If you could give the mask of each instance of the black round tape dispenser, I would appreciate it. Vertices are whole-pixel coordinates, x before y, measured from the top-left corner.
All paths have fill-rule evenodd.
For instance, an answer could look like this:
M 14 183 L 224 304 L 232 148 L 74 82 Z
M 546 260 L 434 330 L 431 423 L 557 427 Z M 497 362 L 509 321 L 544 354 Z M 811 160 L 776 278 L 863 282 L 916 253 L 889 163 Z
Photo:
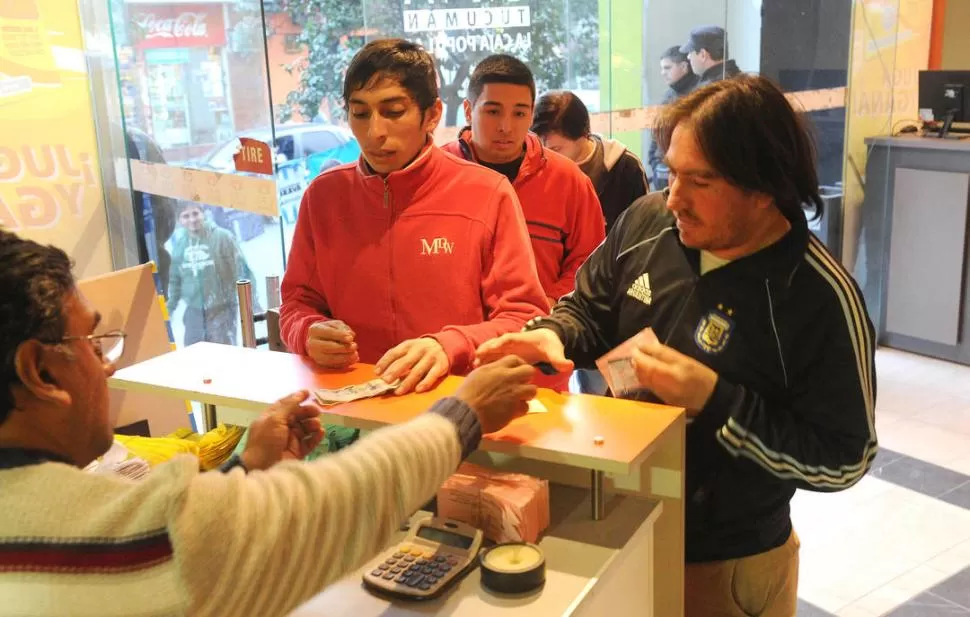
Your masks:
M 545 581 L 545 560 L 541 549 L 534 544 L 523 542 L 515 542 L 496 545 L 482 551 L 480 556 L 481 582 L 490 591 L 508 594 L 520 594 L 530 592 L 542 586 Z

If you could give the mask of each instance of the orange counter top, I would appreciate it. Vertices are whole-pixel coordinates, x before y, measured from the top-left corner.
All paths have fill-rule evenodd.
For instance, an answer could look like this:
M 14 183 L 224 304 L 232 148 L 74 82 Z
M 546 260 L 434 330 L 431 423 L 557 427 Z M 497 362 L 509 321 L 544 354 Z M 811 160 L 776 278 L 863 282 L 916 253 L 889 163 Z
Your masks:
M 480 447 L 484 450 L 618 474 L 629 474 L 639 468 L 668 431 L 681 429 L 684 411 L 673 407 L 588 395 L 569 395 L 541 389 L 537 398 L 548 411 L 544 413 L 532 413 L 513 422 L 503 431 L 486 436 Z M 144 391 L 256 412 L 283 396 L 300 389 L 337 388 L 375 378 L 372 366 L 359 364 L 345 371 L 325 370 L 296 355 L 208 343 L 199 343 L 117 371 L 108 384 L 113 388 L 137 391 Z M 448 377 L 430 392 L 397 397 L 390 395 L 323 408 L 323 421 L 356 428 L 371 429 L 404 422 L 425 411 L 438 399 L 453 394 L 462 381 L 460 377 Z M 602 445 L 593 444 L 596 437 L 603 437 Z

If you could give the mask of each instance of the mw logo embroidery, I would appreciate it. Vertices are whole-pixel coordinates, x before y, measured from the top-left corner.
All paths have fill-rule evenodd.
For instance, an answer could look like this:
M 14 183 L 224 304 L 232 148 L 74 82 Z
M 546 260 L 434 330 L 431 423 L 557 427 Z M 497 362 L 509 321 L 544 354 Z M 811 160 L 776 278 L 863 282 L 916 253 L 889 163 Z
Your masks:
M 433 238 L 430 242 L 424 238 L 421 239 L 421 247 L 422 245 L 421 255 L 437 255 L 441 253 L 452 254 L 456 243 L 450 242 L 447 238 L 441 237 L 437 238 Z

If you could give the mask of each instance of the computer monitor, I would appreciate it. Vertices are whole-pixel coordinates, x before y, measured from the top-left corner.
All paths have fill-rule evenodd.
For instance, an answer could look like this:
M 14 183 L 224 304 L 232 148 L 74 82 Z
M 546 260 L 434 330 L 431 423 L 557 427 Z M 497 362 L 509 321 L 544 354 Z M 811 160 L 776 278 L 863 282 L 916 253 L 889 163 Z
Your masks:
M 939 136 L 943 137 L 949 132 L 970 132 L 970 109 L 970 71 L 919 71 L 919 104 L 920 116 L 925 120 L 932 117 L 933 126 L 939 130 Z

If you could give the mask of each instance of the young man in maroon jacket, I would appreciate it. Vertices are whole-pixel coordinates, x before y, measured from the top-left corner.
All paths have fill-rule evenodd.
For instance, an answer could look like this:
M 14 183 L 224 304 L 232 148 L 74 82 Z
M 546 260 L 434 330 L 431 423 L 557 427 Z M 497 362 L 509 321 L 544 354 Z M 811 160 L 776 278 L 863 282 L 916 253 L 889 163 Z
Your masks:
M 520 330 L 527 321 L 548 311 L 548 302 L 539 283 L 525 223 L 514 191 L 504 176 L 446 154 L 433 145 L 430 136 L 442 114 L 433 59 L 420 46 L 403 40 L 379 40 L 366 45 L 349 65 L 343 91 L 351 128 L 363 151 L 359 162 L 330 169 L 313 181 L 303 197 L 282 289 L 281 334 L 290 351 L 306 355 L 325 368 L 344 368 L 359 361 L 375 364 L 377 373 L 390 383 L 402 380 L 395 393 L 429 390 L 448 373 L 462 374 L 470 370 L 476 346 L 498 335 Z
M 538 137 L 530 132 L 536 91 L 534 78 L 528 66 L 512 56 L 499 54 L 482 59 L 472 73 L 464 106 L 467 127 L 461 132 L 459 139 L 444 146 L 446 151 L 499 172 L 508 177 L 520 201 L 533 247 L 540 281 L 552 305 L 574 289 L 576 272 L 605 237 L 605 222 L 598 198 L 592 183 L 573 161 L 544 147 Z

